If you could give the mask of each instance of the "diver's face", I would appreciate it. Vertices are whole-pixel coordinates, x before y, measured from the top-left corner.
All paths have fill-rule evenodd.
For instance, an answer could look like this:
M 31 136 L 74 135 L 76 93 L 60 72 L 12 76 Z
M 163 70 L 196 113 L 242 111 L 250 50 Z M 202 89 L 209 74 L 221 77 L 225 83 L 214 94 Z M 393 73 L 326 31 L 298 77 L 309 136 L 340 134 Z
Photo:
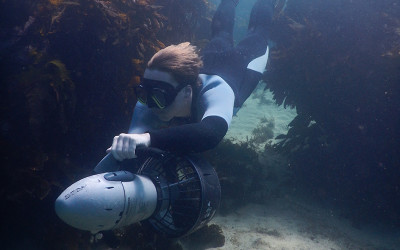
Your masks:
M 190 85 L 185 86 L 182 88 L 175 80 L 171 73 L 154 69 L 146 69 L 143 76 L 144 79 L 143 86 L 150 93 L 147 97 L 147 104 L 154 114 L 162 121 L 169 121 L 175 117 L 185 117 L 190 115 L 192 96 L 192 89 Z

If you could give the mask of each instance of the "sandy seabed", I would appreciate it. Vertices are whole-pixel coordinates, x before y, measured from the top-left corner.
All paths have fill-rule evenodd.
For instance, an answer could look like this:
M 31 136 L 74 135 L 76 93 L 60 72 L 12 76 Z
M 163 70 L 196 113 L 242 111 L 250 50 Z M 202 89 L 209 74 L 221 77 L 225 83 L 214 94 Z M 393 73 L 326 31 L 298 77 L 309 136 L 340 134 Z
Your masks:
M 199 240 L 195 234 L 179 240 L 185 250 L 202 250 L 207 249 L 230 250 L 248 250 L 252 249 L 279 250 L 386 250 L 400 250 L 400 232 L 381 225 L 353 225 L 351 221 L 342 215 L 340 210 L 327 205 L 323 205 L 320 201 L 312 200 L 299 191 L 293 192 L 290 188 L 282 187 L 279 198 L 258 202 L 261 204 L 244 204 L 236 209 L 232 208 L 230 213 L 224 216 L 217 214 L 209 224 L 219 226 L 225 239 L 223 246 L 220 241 L 221 237 L 218 238 L 218 242 L 211 242 L 218 237 L 207 240 Z M 261 94 L 265 86 L 261 85 L 248 100 L 232 121 L 230 129 L 226 137 L 238 142 L 247 140 L 251 138 L 253 129 L 260 124 L 261 119 L 274 120 L 275 126 L 273 130 L 275 136 L 286 133 L 290 122 L 296 115 L 295 110 L 276 106 L 273 102 L 271 93 L 266 91 L 263 100 Z M 132 246 L 122 246 L 118 249 L 132 249 Z M 99 249 L 111 249 L 103 244 Z
M 269 202 L 263 201 L 264 205 L 254 204 L 248 204 L 225 217 L 217 215 L 211 222 L 220 226 L 226 239 L 223 247 L 211 248 L 207 249 L 251 249 L 300 250 L 317 249 L 338 250 L 342 249 L 351 250 L 355 249 L 378 250 L 400 249 L 400 231 L 393 231 L 377 225 L 372 225 L 362 228 L 354 227 L 351 222 L 329 207 L 321 207 L 314 202 L 294 195 L 286 195 L 282 198 L 275 199 Z M 287 133 L 288 125 L 296 115 L 296 109 L 288 109 L 275 105 L 272 99 L 272 93 L 264 90 L 262 83 L 249 98 L 233 119 L 226 138 L 230 138 L 236 141 L 244 141 L 251 138 L 253 129 L 257 127 L 262 119 L 273 120 L 275 124 L 274 130 L 274 136 Z M 200 245 L 198 249 L 205 249 Z
M 379 250 L 400 249 L 400 232 L 395 232 L 383 229 L 379 226 L 370 226 L 362 228 L 356 228 L 351 225 L 351 222 L 340 216 L 333 211 L 327 208 L 322 208 L 316 205 L 306 204 L 293 198 L 286 197 L 272 202 L 268 205 L 263 205 L 249 204 L 226 217 L 218 216 L 212 221 L 222 228 L 225 239 L 225 246 L 211 249 L 248 249 L 297 250 L 317 249 L 338 250 L 342 249 L 349 250 L 361 249 L 370 250 Z

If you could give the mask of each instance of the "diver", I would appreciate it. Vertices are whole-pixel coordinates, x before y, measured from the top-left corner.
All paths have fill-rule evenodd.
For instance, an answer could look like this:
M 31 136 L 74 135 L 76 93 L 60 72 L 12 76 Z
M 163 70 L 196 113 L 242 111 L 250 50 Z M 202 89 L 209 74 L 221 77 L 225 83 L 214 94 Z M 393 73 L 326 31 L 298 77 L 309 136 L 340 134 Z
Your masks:
M 111 147 L 107 149 L 118 161 L 135 158 L 135 148 L 140 147 L 152 147 L 179 154 L 195 153 L 205 151 L 215 147 L 226 134 L 233 115 L 241 106 L 255 88 L 260 80 L 267 63 L 269 50 L 267 40 L 275 3 L 276 0 L 258 0 L 252 9 L 246 37 L 235 46 L 233 40 L 233 32 L 235 12 L 238 0 L 221 0 L 212 21 L 212 38 L 208 45 L 203 49 L 201 58 L 196 52 L 196 48 L 187 42 L 169 46 L 157 52 L 149 61 L 140 84 L 135 90 L 138 101 L 135 108 L 128 133 L 115 136 Z
M 189 154 L 211 149 L 221 141 L 227 131 L 235 109 L 240 108 L 259 82 L 267 62 L 269 49 L 267 40 L 268 28 L 271 22 L 274 5 L 273 0 L 258 0 L 252 10 L 247 36 L 235 47 L 233 43 L 233 30 L 236 0 L 222 0 L 212 21 L 212 39 L 202 52 L 202 59 L 196 52 L 196 48 L 188 43 L 169 46 L 157 52 L 149 61 L 140 85 L 135 89 L 138 100 L 128 134 L 122 134 L 115 137 L 112 145 L 107 151 L 111 152 L 94 168 L 97 174 L 87 177 L 71 185 L 56 200 L 55 209 L 58 216 L 68 224 L 76 228 L 92 232 L 95 236 L 102 231 L 109 244 L 117 246 L 118 242 L 109 230 L 146 220 L 158 231 L 170 237 L 180 237 L 193 232 L 210 221 L 213 217 L 219 205 L 221 191 L 218 177 L 213 167 L 199 157 Z M 143 156 L 143 152 L 158 149 L 163 152 L 145 159 L 144 163 L 133 173 L 112 168 L 116 162 Z

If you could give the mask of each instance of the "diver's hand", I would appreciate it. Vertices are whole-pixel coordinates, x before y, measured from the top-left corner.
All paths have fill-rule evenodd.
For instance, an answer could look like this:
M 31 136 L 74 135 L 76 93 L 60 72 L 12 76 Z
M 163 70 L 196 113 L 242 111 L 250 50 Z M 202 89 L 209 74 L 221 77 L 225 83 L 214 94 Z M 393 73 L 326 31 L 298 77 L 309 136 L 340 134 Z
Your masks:
M 114 136 L 113 143 L 111 147 L 107 149 L 107 153 L 111 152 L 115 159 L 121 161 L 125 159 L 129 159 L 136 158 L 136 156 L 135 151 L 137 147 L 142 147 L 142 146 L 146 147 L 150 146 L 150 135 L 149 133 L 139 134 L 126 134 L 122 133 L 118 136 Z

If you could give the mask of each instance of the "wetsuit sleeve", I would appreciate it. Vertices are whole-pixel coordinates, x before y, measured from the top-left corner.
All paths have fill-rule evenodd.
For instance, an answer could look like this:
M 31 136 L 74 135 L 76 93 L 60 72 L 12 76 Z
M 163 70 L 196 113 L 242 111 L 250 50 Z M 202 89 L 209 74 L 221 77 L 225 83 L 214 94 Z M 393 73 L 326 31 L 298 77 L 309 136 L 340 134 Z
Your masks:
M 138 101 L 137 103 L 134 110 L 131 122 L 129 129 L 129 133 L 132 134 L 138 134 L 148 132 L 149 130 L 157 128 L 157 124 L 156 124 L 158 119 L 151 111 L 147 106 L 142 104 Z
M 166 150 L 170 152 L 182 154 L 202 152 L 214 148 L 222 139 L 225 135 L 228 129 L 228 124 L 222 117 L 216 116 L 209 116 L 196 123 L 189 124 L 158 130 L 150 131 L 151 147 L 155 147 L 161 149 Z
M 199 75 L 204 84 L 202 89 L 199 94 L 200 98 L 197 104 L 198 112 L 201 117 L 201 121 L 197 123 L 188 124 L 160 130 L 150 131 L 151 142 L 151 146 L 177 153 L 192 153 L 205 151 L 214 148 L 223 138 L 227 131 L 233 115 L 234 93 L 227 83 L 221 77 L 214 75 Z
M 205 151 L 213 148 L 222 140 L 226 133 L 232 119 L 234 99 L 235 98 L 232 90 L 226 82 L 218 76 L 201 75 L 202 81 L 206 83 L 199 94 L 200 98 L 198 104 L 199 119 L 201 116 L 201 121 L 196 123 L 182 125 L 168 128 L 160 129 L 155 122 L 159 120 L 151 111 L 148 107 L 139 103 L 135 108 L 129 133 L 139 133 L 150 132 L 151 146 L 157 148 L 175 153 L 193 153 Z
M 220 77 L 216 75 L 209 75 L 201 74 L 200 77 L 202 79 L 203 83 L 207 83 L 201 91 L 200 94 L 201 97 L 199 103 L 199 111 L 203 114 L 201 119 L 211 116 L 218 116 L 224 119 L 229 126 L 231 122 L 233 114 L 233 109 L 235 98 L 234 92 L 230 86 Z

